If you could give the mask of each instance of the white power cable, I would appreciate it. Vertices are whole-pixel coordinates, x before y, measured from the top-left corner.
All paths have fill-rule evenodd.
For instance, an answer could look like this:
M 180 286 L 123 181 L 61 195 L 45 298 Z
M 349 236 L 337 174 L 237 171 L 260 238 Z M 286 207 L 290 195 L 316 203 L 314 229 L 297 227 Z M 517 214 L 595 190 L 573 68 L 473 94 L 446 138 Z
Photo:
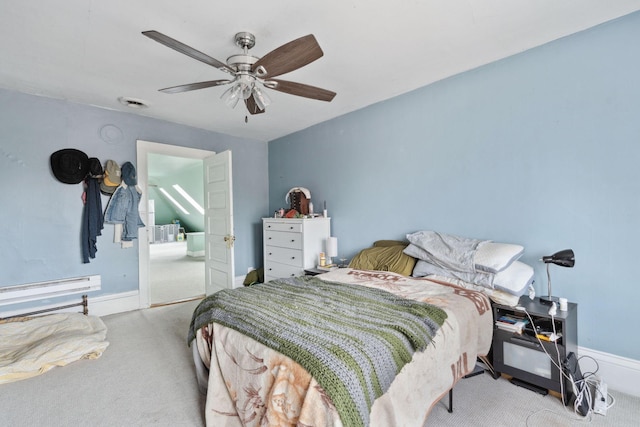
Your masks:
M 517 310 L 525 313 L 530 320 L 535 336 L 541 347 L 552 363 L 559 371 L 561 377 L 567 378 L 572 385 L 576 398 L 574 402 L 573 421 L 591 422 L 592 418 L 592 400 L 591 393 L 587 385 L 586 379 L 576 382 L 571 376 L 564 372 L 560 358 L 560 353 L 558 345 L 558 339 L 555 323 L 555 302 L 549 310 L 553 332 L 553 336 L 557 338 L 553 341 L 555 346 L 556 352 L 558 358 L 556 362 L 546 349 L 542 341 L 536 332 L 535 322 L 529 312 L 523 307 L 516 307 Z M 586 397 L 589 409 L 586 417 L 584 418 L 579 414 L 578 409 L 584 398 Z M 563 415 L 547 409 L 543 409 L 535 412 L 529 415 L 526 420 L 526 425 L 529 426 L 529 420 L 532 416 L 541 412 L 551 412 L 559 415 Z M 564 387 L 564 381 L 560 380 L 561 398 L 566 411 Z

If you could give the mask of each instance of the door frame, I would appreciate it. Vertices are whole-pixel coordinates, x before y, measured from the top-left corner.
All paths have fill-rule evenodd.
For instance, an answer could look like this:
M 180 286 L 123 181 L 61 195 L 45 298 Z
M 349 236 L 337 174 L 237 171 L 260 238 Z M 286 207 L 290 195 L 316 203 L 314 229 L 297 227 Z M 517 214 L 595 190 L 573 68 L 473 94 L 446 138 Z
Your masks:
M 193 148 L 160 143 L 142 140 L 136 140 L 137 172 L 138 184 L 142 191 L 141 199 L 139 207 L 140 216 L 145 224 L 147 223 L 148 211 L 148 153 L 197 159 L 203 159 L 215 155 L 217 152 L 206 150 Z M 139 308 L 149 308 L 151 304 L 150 299 L 150 253 L 148 233 L 148 225 L 139 229 L 138 245 L 139 265 Z M 205 257 L 207 249 L 205 246 Z

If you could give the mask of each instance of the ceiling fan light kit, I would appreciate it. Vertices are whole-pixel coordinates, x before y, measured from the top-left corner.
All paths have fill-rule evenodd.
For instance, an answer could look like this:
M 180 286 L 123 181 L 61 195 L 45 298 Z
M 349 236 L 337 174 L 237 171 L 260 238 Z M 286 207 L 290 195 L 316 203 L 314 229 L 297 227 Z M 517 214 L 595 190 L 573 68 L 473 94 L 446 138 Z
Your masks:
M 255 36 L 248 32 L 240 32 L 235 35 L 235 43 L 243 49 L 243 53 L 229 56 L 226 64 L 176 40 L 154 30 L 141 32 L 142 34 L 160 43 L 177 51 L 232 75 L 233 79 L 221 79 L 187 84 L 160 89 L 164 93 L 177 93 L 229 84 L 232 85 L 219 97 L 233 109 L 242 98 L 250 114 L 262 114 L 271 101 L 263 87 L 289 94 L 329 102 L 336 96 L 335 92 L 300 83 L 272 78 L 288 73 L 304 66 L 322 57 L 323 53 L 314 36 L 311 34 L 294 40 L 279 47 L 260 58 L 248 54 L 248 50 L 255 46 Z

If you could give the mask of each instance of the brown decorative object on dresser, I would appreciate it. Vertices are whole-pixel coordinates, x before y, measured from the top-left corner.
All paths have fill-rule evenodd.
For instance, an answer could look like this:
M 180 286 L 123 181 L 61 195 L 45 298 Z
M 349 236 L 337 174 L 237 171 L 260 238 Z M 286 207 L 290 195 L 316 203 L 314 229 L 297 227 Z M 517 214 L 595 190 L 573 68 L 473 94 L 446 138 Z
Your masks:
M 309 201 L 303 192 L 291 192 L 290 197 L 291 209 L 293 209 L 300 213 L 300 214 L 305 215 L 309 214 Z

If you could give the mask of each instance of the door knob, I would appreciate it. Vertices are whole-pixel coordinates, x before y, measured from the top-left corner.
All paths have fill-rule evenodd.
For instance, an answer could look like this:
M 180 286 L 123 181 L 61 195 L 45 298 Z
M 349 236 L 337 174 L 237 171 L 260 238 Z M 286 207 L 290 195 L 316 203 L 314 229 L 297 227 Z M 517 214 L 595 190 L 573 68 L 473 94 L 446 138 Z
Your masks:
M 231 235 L 228 235 L 224 237 L 224 241 L 226 242 L 227 248 L 231 249 L 233 247 L 235 240 L 235 236 Z

